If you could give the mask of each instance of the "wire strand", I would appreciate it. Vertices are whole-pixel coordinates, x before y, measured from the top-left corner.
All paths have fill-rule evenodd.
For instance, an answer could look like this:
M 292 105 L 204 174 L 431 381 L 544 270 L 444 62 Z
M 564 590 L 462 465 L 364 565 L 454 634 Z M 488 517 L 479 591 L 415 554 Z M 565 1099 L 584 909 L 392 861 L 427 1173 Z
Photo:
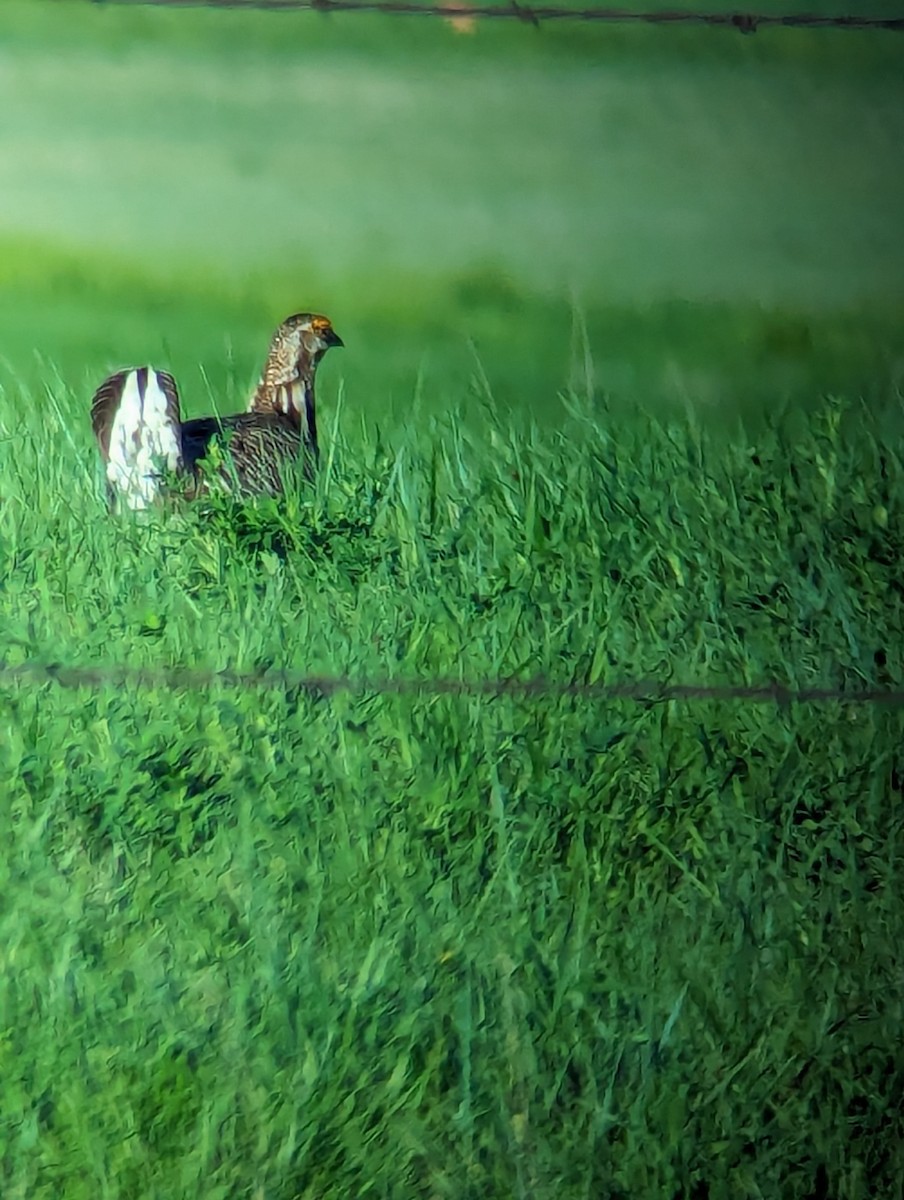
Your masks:
M 636 12 L 619 8 L 571 8 L 513 2 L 496 5 L 470 5 L 465 3 L 421 4 L 413 0 L 92 0 L 96 4 L 110 6 L 155 6 L 177 8 L 206 8 L 282 11 L 315 11 L 323 13 L 378 13 L 395 16 L 428 16 L 454 20 L 466 18 L 515 20 L 534 25 L 551 21 L 566 21 L 671 25 L 684 24 L 699 24 L 734 28 L 745 34 L 755 33 L 759 28 L 773 26 L 819 28 L 904 30 L 904 17 L 885 18 L 859 15 L 826 16 L 813 13 L 765 14 L 733 12 L 725 13 L 707 13 L 678 10 Z
M 839 703 L 849 705 L 904 706 L 904 690 L 872 688 L 854 690 L 831 688 L 790 688 L 777 682 L 740 686 L 722 685 L 666 684 L 652 679 L 606 683 L 559 682 L 541 677 L 468 680 L 433 678 L 354 677 L 339 675 L 317 675 L 281 670 L 210 670 L 180 666 L 161 668 L 139 668 L 124 666 L 78 666 L 30 661 L 15 665 L 0 661 L 0 686 L 54 683 L 62 687 L 99 689 L 108 686 L 131 689 L 202 690 L 218 687 L 280 691 L 302 691 L 327 697 L 336 693 L 489 697 L 508 695 L 518 697 L 576 697 L 644 702 L 742 700 L 756 704 Z

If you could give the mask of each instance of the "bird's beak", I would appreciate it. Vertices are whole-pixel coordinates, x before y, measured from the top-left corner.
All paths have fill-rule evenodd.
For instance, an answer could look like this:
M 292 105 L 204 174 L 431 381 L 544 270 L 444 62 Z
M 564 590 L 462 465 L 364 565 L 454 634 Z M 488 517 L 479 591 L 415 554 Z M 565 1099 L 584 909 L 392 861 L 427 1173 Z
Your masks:
M 344 342 L 331 328 L 322 334 L 322 337 L 327 347 L 344 347 Z

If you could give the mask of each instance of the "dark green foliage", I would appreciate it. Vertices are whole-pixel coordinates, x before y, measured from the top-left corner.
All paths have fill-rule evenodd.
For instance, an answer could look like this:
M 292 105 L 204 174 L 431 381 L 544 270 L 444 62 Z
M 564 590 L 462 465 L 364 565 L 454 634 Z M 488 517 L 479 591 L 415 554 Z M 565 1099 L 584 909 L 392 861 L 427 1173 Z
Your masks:
M 860 1197 L 898 1194 L 901 1169 L 902 733 L 900 708 L 444 697 L 210 688 L 176 691 L 21 684 L 0 693 L 2 972 L 0 976 L 0 1186 L 5 1197 L 260 1197 Z M 6 660 L 292 669 L 366 676 L 628 680 L 901 688 L 903 479 L 895 414 L 824 402 L 812 414 L 723 439 L 689 423 L 626 422 L 581 401 L 562 430 L 443 420 L 429 433 L 347 439 L 333 429 L 318 490 L 243 506 L 221 496 L 141 521 L 109 519 L 89 480 L 87 446 L 45 460 L 53 431 L 28 424 L 0 518 Z

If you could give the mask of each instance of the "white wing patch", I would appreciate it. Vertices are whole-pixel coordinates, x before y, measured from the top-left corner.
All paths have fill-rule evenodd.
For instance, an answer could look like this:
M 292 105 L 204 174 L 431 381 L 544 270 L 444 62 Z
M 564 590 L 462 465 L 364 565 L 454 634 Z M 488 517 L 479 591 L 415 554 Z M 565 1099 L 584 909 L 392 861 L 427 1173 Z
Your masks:
M 108 479 L 130 510 L 144 510 L 158 498 L 162 487 L 162 473 L 166 470 L 175 471 L 181 466 L 181 440 L 179 428 L 169 413 L 167 396 L 155 371 L 149 367 L 129 371 L 123 382 L 120 401 L 112 425 L 106 471 Z

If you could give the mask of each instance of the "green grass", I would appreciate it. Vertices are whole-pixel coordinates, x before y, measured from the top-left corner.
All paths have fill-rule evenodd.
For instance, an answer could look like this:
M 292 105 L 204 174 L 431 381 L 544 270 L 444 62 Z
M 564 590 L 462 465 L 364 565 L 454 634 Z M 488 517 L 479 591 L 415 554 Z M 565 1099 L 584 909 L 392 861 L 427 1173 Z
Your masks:
M 824 392 L 861 396 L 877 407 L 901 380 L 904 369 L 904 300 L 816 313 L 808 310 L 666 299 L 643 306 L 602 302 L 589 308 L 564 297 L 544 297 L 522 290 L 494 269 L 475 269 L 435 285 L 411 284 L 411 304 L 401 283 L 392 309 L 359 294 L 348 306 L 330 304 L 327 287 L 302 294 L 309 306 L 330 313 L 348 348 L 325 361 L 321 392 L 330 403 L 342 386 L 347 402 L 346 419 L 396 424 L 406 418 L 415 395 L 421 412 L 436 416 L 491 392 L 498 406 L 530 413 L 540 421 L 562 419 L 562 388 L 587 386 L 586 345 L 592 349 L 594 388 L 605 390 L 617 409 L 662 411 L 692 403 L 715 425 L 731 427 L 741 412 L 749 418 L 792 400 L 803 407 Z M 277 322 L 303 305 L 297 292 L 185 272 L 179 284 L 113 258 L 60 253 L 38 243 L 0 243 L 9 288 L 0 288 L 0 317 L 6 340 L 0 350 L 0 383 L 40 393 L 48 376 L 72 391 L 72 422 L 83 424 L 93 390 L 109 370 L 146 361 L 174 370 L 190 414 L 241 407 L 258 376 L 266 344 Z
M 431 22 L 9 2 L 0 55 L 0 659 L 5 665 L 306 672 L 363 678 L 532 679 L 903 689 L 901 371 L 904 360 L 900 38 L 881 36 L 483 25 L 471 39 Z M 5 1200 L 579 1199 L 852 1200 L 902 1195 L 902 709 L 888 705 L 635 702 L 557 696 L 317 695 L 301 688 L 80 686 L 6 675 L 0 686 L 0 1191 Z M 108 515 L 86 406 L 106 370 L 148 360 L 177 372 L 189 414 L 242 405 L 273 326 L 290 310 L 325 310 L 346 342 L 318 378 L 324 466 L 316 489 L 239 507 L 221 498 L 131 521 Z
M 177 690 L 5 685 L 0 720 L 2 950 L 0 1184 L 8 1197 L 294 1197 L 868 1196 L 900 1194 L 902 784 L 904 719 L 898 707 L 360 695 L 213 687 Z M 628 423 L 585 398 L 557 430 L 482 414 L 397 429 L 382 445 L 340 417 L 329 433 L 327 473 L 316 494 L 290 495 L 284 506 L 212 503 L 141 522 L 109 519 L 100 501 L 87 431 L 65 432 L 71 394 L 4 395 L 0 422 L 18 446 L 0 514 L 1 612 L 8 662 L 116 663 L 464 678 L 543 675 L 558 682 L 632 679 L 900 688 L 904 608 L 899 577 L 904 470 L 882 431 L 897 417 L 832 403 L 724 444 L 691 421 Z

